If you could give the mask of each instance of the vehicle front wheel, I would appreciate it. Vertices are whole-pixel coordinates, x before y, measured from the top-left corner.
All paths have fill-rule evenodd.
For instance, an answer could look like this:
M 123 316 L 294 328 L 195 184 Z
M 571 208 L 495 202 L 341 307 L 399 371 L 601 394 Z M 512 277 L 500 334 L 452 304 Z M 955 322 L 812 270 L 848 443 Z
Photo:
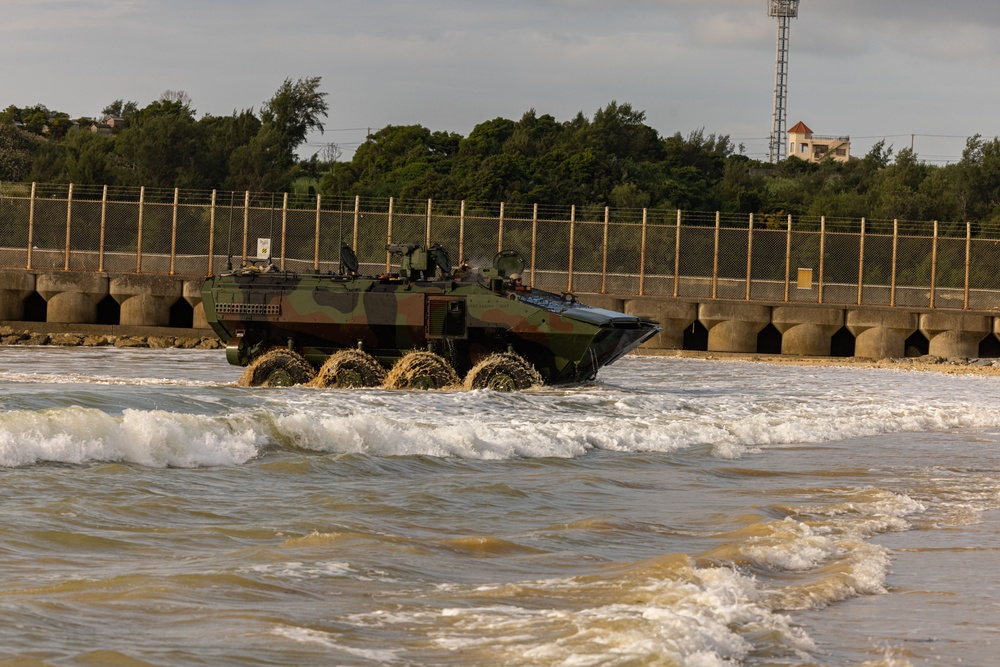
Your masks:
M 250 362 L 238 381 L 237 385 L 251 387 L 287 387 L 310 382 L 317 373 L 310 363 L 297 353 L 286 348 L 273 348 Z
M 386 371 L 374 357 L 362 351 L 353 349 L 345 349 L 337 352 L 330 356 L 320 369 L 312 384 L 319 387 L 348 388 L 376 387 L 382 385 L 386 377 Z
M 427 351 L 415 351 L 407 354 L 396 363 L 386 378 L 385 387 L 393 389 L 440 389 L 446 387 L 459 385 L 459 379 L 455 371 L 447 361 L 438 355 Z
M 470 370 L 465 379 L 465 389 L 489 389 L 500 392 L 506 392 L 523 390 L 543 383 L 541 376 L 528 362 L 518 355 L 511 353 L 498 353 L 486 357 Z

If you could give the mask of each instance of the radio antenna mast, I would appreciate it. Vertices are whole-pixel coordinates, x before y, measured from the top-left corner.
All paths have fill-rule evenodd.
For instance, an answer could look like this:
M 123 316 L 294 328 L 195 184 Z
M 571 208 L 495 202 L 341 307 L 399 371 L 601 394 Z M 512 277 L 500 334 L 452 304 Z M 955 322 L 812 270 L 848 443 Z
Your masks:
M 768 15 L 778 19 L 776 54 L 776 62 L 773 117 L 770 141 L 769 157 L 771 163 L 779 162 L 787 156 L 787 146 L 786 123 L 789 47 L 790 19 L 798 17 L 799 0 L 768 0 Z

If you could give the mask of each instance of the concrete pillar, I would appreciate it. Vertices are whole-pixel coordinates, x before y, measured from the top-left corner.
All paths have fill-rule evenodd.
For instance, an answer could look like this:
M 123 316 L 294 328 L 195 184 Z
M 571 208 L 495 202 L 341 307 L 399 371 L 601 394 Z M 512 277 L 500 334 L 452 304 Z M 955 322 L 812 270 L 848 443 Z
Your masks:
M 193 328 L 210 328 L 205 313 L 204 305 L 202 301 L 201 290 L 204 280 L 188 280 L 183 282 L 183 298 L 193 307 Z
M 959 357 L 974 358 L 979 356 L 979 343 L 992 332 L 993 324 L 990 317 L 965 313 L 936 311 L 920 314 L 919 319 L 919 329 L 929 341 L 928 354 L 946 358 Z
M 135 326 L 170 326 L 170 308 L 182 295 L 183 281 L 177 277 L 156 275 L 126 274 L 111 278 L 109 288 L 110 294 L 120 305 L 120 324 Z
M 652 319 L 658 322 L 662 331 L 646 343 L 645 347 L 660 349 L 683 349 L 684 331 L 697 320 L 697 304 L 672 300 L 663 300 L 648 298 L 626 300 L 624 312 L 631 315 Z
M 16 271 L 0 271 L 0 321 L 19 321 L 24 319 L 24 309 L 25 301 L 35 289 L 35 274 L 21 270 Z
M 832 351 L 832 337 L 845 324 L 845 314 L 842 308 L 819 306 L 775 306 L 772 311 L 771 322 L 782 335 L 781 353 L 785 355 L 830 356 Z
M 900 358 L 905 356 L 905 340 L 917 330 L 918 322 L 918 313 L 896 310 L 870 309 L 847 310 L 846 326 L 855 337 L 855 357 L 880 359 L 887 358 Z
M 708 331 L 708 351 L 753 353 L 757 351 L 757 336 L 771 320 L 771 307 L 742 303 L 707 302 L 698 306 L 698 318 Z
M 97 322 L 97 304 L 108 295 L 108 278 L 106 274 L 85 272 L 61 272 L 36 274 L 36 290 L 47 302 L 47 322 L 58 323 L 91 324 Z

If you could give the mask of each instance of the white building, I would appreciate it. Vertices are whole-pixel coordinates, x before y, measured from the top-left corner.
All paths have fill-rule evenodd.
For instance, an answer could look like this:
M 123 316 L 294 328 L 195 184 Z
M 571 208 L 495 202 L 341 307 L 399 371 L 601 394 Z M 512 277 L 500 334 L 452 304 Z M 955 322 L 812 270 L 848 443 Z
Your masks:
M 794 157 L 812 162 L 820 162 L 828 157 L 839 162 L 846 162 L 850 160 L 850 136 L 839 137 L 814 135 L 810 128 L 800 121 L 793 127 L 788 130 L 788 157 Z

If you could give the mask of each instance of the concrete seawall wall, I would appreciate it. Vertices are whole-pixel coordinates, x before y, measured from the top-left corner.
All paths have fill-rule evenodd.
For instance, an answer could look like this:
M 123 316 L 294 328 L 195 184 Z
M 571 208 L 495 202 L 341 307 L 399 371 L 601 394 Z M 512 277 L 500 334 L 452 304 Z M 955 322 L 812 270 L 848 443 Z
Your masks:
M 699 299 L 578 294 L 583 303 L 658 320 L 663 331 L 645 345 L 651 349 L 685 349 L 709 351 L 819 356 L 851 356 L 878 359 L 929 354 L 941 357 L 1000 357 L 1000 312 L 930 309 L 880 308 Z M 208 328 L 200 293 L 203 277 L 56 271 L 0 270 L 0 321 L 47 330 L 58 324 L 60 330 L 94 326 L 192 330 L 202 333 Z

